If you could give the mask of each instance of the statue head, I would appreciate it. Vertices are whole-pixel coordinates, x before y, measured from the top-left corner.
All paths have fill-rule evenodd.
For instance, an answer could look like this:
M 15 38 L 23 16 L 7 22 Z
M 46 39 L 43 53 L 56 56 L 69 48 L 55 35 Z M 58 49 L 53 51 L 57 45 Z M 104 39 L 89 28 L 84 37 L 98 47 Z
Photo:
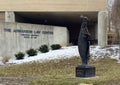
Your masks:
M 81 18 L 82 23 L 80 24 L 82 24 L 81 27 L 82 28 L 87 28 L 88 21 L 89 21 L 87 17 L 83 16 Z
M 89 19 L 86 17 L 82 17 L 82 22 L 87 22 L 88 24 Z

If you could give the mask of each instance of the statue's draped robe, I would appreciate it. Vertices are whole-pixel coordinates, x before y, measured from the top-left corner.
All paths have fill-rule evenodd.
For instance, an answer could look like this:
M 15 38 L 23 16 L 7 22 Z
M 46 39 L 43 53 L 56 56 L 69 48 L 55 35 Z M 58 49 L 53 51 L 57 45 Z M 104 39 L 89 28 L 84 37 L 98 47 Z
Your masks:
M 88 64 L 88 62 L 90 55 L 89 51 L 90 39 L 90 35 L 87 28 L 87 22 L 85 21 L 83 21 L 81 27 L 79 36 L 78 41 L 78 47 L 80 55 L 82 60 L 82 64 Z

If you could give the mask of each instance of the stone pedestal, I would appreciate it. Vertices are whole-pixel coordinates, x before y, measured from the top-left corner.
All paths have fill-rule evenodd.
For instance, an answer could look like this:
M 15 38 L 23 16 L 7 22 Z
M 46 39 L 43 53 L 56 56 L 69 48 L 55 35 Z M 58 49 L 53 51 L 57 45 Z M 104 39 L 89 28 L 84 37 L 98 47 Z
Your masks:
M 90 65 L 81 65 L 77 67 L 76 68 L 76 77 L 84 77 L 82 78 L 90 77 L 94 77 L 95 75 L 95 67 Z

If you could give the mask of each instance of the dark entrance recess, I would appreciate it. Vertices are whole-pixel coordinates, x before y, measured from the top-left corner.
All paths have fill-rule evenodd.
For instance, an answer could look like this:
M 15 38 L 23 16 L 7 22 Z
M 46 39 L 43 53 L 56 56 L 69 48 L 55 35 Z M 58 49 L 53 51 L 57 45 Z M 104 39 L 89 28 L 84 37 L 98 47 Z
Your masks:
M 79 30 L 80 32 L 81 20 L 80 16 L 82 15 L 87 16 L 90 20 L 89 26 L 87 27 L 90 27 L 90 32 L 92 32 L 92 39 L 91 37 L 92 44 L 95 44 L 97 40 L 95 37 L 96 36 L 95 33 L 96 33 L 95 30 L 96 29 L 95 27 L 97 23 L 97 14 L 99 13 L 95 12 L 15 12 L 15 16 L 16 22 L 28 23 L 37 24 L 49 25 L 58 26 L 63 26 L 68 28 L 69 32 L 69 42 L 73 44 L 73 45 L 77 45 Z

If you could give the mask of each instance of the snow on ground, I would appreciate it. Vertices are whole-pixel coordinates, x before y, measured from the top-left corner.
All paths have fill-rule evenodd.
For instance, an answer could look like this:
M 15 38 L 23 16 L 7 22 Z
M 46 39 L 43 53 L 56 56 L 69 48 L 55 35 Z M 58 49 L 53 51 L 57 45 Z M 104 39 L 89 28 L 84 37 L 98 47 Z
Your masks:
M 96 59 L 102 58 L 109 57 L 113 59 L 117 59 L 118 60 L 120 56 L 119 53 L 119 46 L 115 45 L 114 46 L 110 46 L 102 48 L 103 47 L 97 46 L 91 46 L 90 48 L 90 52 L 91 58 L 95 60 Z
M 63 59 L 72 57 L 77 56 L 79 56 L 78 47 L 76 46 L 70 46 L 68 47 L 62 47 L 61 49 L 57 50 L 50 51 L 46 53 L 38 53 L 38 55 L 36 56 L 29 57 L 25 56 L 25 58 L 21 60 L 17 60 L 13 59 L 9 60 L 8 64 L 9 63 L 19 64 L 33 61 L 38 61 L 42 62 L 46 60 L 59 59 Z M 109 57 L 113 59 L 117 59 L 118 61 L 119 57 L 119 47 L 117 46 L 111 46 L 103 48 L 102 48 L 99 46 L 90 46 L 90 51 L 91 59 L 95 59 L 94 60 L 101 58 Z
M 79 56 L 79 55 L 78 51 L 77 46 L 73 46 L 69 47 L 62 47 L 61 49 L 47 52 L 48 53 L 38 53 L 38 55 L 37 56 L 27 57 L 26 55 L 25 59 L 21 60 L 10 60 L 9 63 L 14 63 L 18 64 L 27 62 L 36 61 L 42 61 L 56 59 L 69 58 L 75 56 Z

